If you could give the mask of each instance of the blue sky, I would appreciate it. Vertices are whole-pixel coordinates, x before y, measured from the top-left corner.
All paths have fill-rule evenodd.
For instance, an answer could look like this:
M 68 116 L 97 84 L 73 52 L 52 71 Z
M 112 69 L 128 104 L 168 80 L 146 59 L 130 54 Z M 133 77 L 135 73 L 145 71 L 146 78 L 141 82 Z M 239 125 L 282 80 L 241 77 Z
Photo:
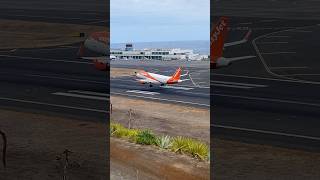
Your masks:
M 111 30 L 111 43 L 142 42 L 169 41 L 201 40 L 209 40 L 210 26 L 209 28 L 210 8 L 210 0 L 111 0 L 111 8 L 110 6 L 111 14 L 110 20 Z

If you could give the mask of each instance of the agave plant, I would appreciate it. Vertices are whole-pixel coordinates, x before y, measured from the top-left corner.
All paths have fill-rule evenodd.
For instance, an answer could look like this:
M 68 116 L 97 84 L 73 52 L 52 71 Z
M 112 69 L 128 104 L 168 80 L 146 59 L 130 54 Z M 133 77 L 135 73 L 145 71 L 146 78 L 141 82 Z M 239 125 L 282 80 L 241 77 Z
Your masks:
M 209 153 L 209 149 L 208 145 L 207 145 L 204 143 L 194 140 L 193 140 L 191 141 L 190 141 L 188 145 L 187 152 L 191 154 L 193 156 L 202 160 L 208 159 L 207 158 Z
M 156 145 L 161 148 L 163 149 L 167 149 L 171 147 L 172 145 L 171 137 L 167 135 L 166 136 L 162 136 L 157 138 L 156 141 Z
M 188 145 L 188 138 L 182 137 L 183 136 L 178 136 L 174 138 L 173 137 L 172 143 L 171 150 L 175 152 L 179 152 L 181 153 L 185 152 L 186 149 Z
M 136 142 L 139 144 L 149 145 L 156 144 L 156 136 L 149 130 L 142 130 L 144 131 L 140 131 L 137 136 L 136 138 Z

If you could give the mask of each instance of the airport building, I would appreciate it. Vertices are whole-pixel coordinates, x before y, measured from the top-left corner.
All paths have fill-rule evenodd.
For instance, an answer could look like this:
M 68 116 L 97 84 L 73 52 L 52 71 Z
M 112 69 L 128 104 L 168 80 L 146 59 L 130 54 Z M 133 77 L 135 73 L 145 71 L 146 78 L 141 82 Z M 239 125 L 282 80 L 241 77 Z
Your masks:
M 133 48 L 133 44 L 126 44 L 125 49 L 111 50 L 111 60 L 118 60 L 116 59 L 123 60 L 200 60 L 207 59 L 209 55 L 202 55 L 193 53 L 193 50 L 176 48 L 172 49 L 148 49 L 136 50 Z

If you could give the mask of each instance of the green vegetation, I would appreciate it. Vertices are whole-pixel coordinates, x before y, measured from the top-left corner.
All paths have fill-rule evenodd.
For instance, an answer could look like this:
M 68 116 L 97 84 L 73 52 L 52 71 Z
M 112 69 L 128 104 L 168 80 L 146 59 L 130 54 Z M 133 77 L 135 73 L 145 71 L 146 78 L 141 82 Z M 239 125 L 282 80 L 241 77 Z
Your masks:
M 133 142 L 140 144 L 147 145 L 154 145 L 162 149 L 167 149 L 172 151 L 176 153 L 187 154 L 199 159 L 204 160 L 209 160 L 210 153 L 208 145 L 198 140 L 190 138 L 179 136 L 173 138 L 167 135 L 158 137 L 151 132 L 153 131 L 147 130 L 129 129 L 118 123 L 111 123 L 110 128 L 110 134 L 115 137 L 128 139 Z
M 113 136 L 120 138 L 126 138 L 132 141 L 136 142 L 136 139 L 138 135 L 140 132 L 140 130 L 134 129 L 128 129 L 121 125 L 122 124 L 116 123 L 111 123 L 110 128 L 110 132 L 112 137 Z
M 138 144 L 151 145 L 157 144 L 156 143 L 156 136 L 149 130 L 142 130 L 144 131 L 140 131 L 137 136 L 136 141 Z
M 168 149 L 172 147 L 172 144 L 171 137 L 167 135 L 165 136 L 157 137 L 156 141 L 156 145 L 161 148 L 164 149 Z

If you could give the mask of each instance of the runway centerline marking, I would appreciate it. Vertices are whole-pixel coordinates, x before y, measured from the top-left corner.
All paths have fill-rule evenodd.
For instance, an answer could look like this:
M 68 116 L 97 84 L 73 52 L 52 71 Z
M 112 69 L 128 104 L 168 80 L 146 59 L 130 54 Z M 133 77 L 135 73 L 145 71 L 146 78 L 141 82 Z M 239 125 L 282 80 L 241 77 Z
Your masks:
M 289 79 L 279 79 L 263 77 L 254 77 L 242 75 L 237 75 L 225 74 L 213 73 L 211 74 L 216 76 L 233 77 L 240 78 L 253 79 L 264 80 L 273 81 L 286 82 L 293 83 L 310 84 L 316 85 L 320 85 L 320 82 L 306 81 L 301 81 Z M 286 76 L 288 76 L 287 74 Z
M 257 42 L 257 44 L 287 44 L 290 42 L 285 42 L 276 41 L 272 42 Z
M 156 92 L 147 91 L 135 90 L 128 90 L 125 92 L 134 93 L 140 94 L 153 95 L 157 95 L 161 93 Z
M 310 33 L 314 31 L 299 30 L 292 30 L 292 32 L 297 32 L 306 33 Z
M 221 94 L 215 93 L 212 95 L 216 96 L 225 97 L 233 98 L 237 98 L 251 100 L 255 100 L 271 102 L 284 103 L 292 104 L 303 105 L 318 107 L 320 107 L 320 104 L 315 103 L 311 103 L 298 101 L 292 100 L 276 99 L 269 98 L 257 97 L 253 97 L 243 96 L 235 95 Z
M 259 133 L 266 134 L 277 135 L 290 137 L 299 138 L 314 140 L 320 141 L 320 137 L 307 136 L 303 135 L 294 134 L 278 132 L 273 131 L 261 130 L 255 129 L 243 128 L 231 126 L 219 125 L 217 125 L 213 124 L 209 126 L 211 126 L 219 128 L 221 128 L 235 130 L 245 131 Z
M 234 85 L 222 84 L 212 84 L 212 86 L 225 87 L 235 88 L 244 89 L 251 89 L 255 87 L 241 86 Z
M 280 54 L 294 54 L 297 52 L 284 51 L 282 52 L 263 52 L 259 54 L 267 55 Z
M 302 66 L 300 67 L 268 67 L 271 69 L 305 69 L 310 68 L 306 66 Z
M 55 95 L 64 96 L 70 97 L 74 97 L 88 99 L 101 100 L 106 101 L 110 99 L 106 97 L 95 96 L 85 95 L 84 95 L 72 93 L 58 92 L 54 93 L 51 94 Z
M 173 89 L 186 90 L 191 90 L 195 88 L 192 88 L 185 87 L 175 86 L 161 86 L 161 88 L 169 89 Z
M 21 99 L 9 98 L 4 97 L 0 97 L 0 100 L 12 101 L 15 102 L 24 103 L 40 105 L 50 106 L 54 107 L 65 108 L 79 110 L 89 111 L 93 112 L 104 113 L 109 113 L 109 111 L 103 110 L 95 109 L 80 107 L 69 106 L 65 105 L 57 104 L 48 103 L 36 101 L 33 101 Z
M 193 105 L 208 107 L 210 107 L 210 104 L 197 103 L 193 102 L 182 101 L 178 100 L 168 99 L 160 98 L 152 97 L 142 96 L 130 94 L 121 93 L 111 92 L 111 94 L 118 95 L 126 96 L 130 97 L 141 98 L 146 99 L 157 100 L 167 102 L 171 102 L 184 104 Z
M 56 59 L 44 58 L 30 57 L 22 56 L 6 55 L 0 55 L 0 57 L 4 57 L 13 58 L 21 59 L 36 60 L 45 61 L 60 62 L 72 63 L 83 64 L 94 64 L 90 62 L 76 61 L 66 60 Z
M 98 96 L 102 96 L 109 97 L 109 94 L 105 93 L 102 93 L 90 91 L 75 90 L 70 90 L 67 92 L 76 93 L 85 94 Z
M 254 84 L 244 83 L 234 82 L 218 81 L 213 81 L 212 79 L 211 83 L 213 84 L 210 84 L 214 86 L 229 87 L 233 88 L 248 89 L 257 88 L 268 87 L 268 85 Z
M 312 74 L 303 74 L 299 73 L 301 74 L 294 74 L 284 75 L 287 76 L 320 76 L 319 72 L 318 74 L 310 73 Z
M 289 38 L 291 36 L 286 36 L 282 35 L 284 36 L 280 35 L 277 36 L 275 35 L 271 36 L 267 36 L 266 38 Z

